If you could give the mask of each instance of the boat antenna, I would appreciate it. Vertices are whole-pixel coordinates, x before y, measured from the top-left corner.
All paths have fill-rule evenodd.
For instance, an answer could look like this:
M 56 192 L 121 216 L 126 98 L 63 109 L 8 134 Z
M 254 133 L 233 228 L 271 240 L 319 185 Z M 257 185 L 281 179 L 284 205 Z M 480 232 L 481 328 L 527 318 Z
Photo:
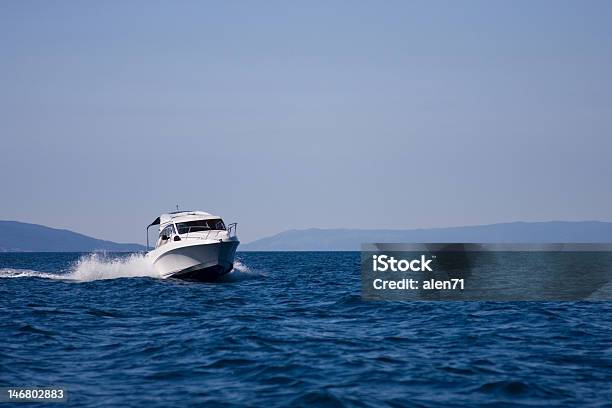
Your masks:
M 180 205 L 176 204 L 176 209 L 177 213 L 179 210 L 179 206 Z

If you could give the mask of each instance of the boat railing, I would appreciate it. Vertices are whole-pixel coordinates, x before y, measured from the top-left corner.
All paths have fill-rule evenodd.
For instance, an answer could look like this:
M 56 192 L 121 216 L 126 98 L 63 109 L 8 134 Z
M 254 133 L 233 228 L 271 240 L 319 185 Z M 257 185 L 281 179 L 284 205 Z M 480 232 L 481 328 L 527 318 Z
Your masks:
M 231 223 L 227 226 L 227 230 L 230 237 L 236 237 L 237 235 L 237 223 L 235 222 L 236 223 Z
M 237 223 L 229 224 L 225 230 L 202 230 L 200 226 L 190 226 L 187 231 L 182 238 L 187 239 L 205 239 L 203 240 L 212 239 L 219 239 L 219 234 L 227 233 L 231 237 L 236 237 Z M 206 232 L 206 234 L 199 234 L 195 236 L 189 236 L 193 232 Z M 200 230 L 197 231 L 192 231 L 192 228 Z

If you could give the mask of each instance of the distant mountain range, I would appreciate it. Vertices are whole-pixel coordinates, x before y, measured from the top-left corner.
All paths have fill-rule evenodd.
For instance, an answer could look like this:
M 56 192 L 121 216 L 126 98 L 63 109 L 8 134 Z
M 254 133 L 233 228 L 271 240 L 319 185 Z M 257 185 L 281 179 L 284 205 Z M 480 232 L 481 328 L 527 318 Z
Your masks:
M 67 230 L 51 228 L 41 225 L 25 223 L 13 221 L 0 221 L 0 252 L 88 252 L 101 250 L 115 252 L 128 252 L 141 251 L 145 249 L 144 245 L 119 243 L 97 239 Z
M 424 229 L 398 230 L 322 229 L 291 230 L 240 245 L 239 251 L 359 251 L 361 243 L 425 243 L 448 242 L 483 243 L 612 243 L 612 223 L 608 222 L 588 221 L 576 222 L 552 221 L 550 222 L 519 222 L 474 226 Z M 51 228 L 41 225 L 10 221 L 0 221 L 0 252 L 88 252 L 101 250 L 116 252 L 130 252 L 146 250 L 143 245 L 127 243 L 119 243 L 97 239 L 67 230 Z
M 612 222 L 586 221 L 578 222 L 550 221 L 552 222 L 517 222 L 475 226 L 423 229 L 399 230 L 330 229 L 289 230 L 270 237 L 259 239 L 238 247 L 242 251 L 355 251 L 360 250 L 361 243 L 429 243 L 452 242 L 475 243 L 612 243 Z

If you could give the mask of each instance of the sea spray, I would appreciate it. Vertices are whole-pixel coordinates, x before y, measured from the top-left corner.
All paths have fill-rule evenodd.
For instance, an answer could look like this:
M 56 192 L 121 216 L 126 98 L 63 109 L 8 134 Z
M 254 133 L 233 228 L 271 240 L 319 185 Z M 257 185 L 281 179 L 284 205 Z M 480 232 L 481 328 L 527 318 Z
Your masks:
M 154 269 L 151 259 L 142 254 L 132 254 L 125 256 L 110 255 L 105 253 L 92 253 L 81 257 L 70 271 L 61 278 L 80 281 L 87 281 L 122 278 L 129 277 L 148 277 L 159 278 L 159 274 Z
M 109 254 L 102 252 L 82 255 L 72 266 L 67 269 L 61 270 L 54 273 L 25 269 L 6 268 L 0 269 L 0 278 L 28 278 L 30 277 L 71 281 L 83 281 L 81 282 L 100 280 L 133 277 L 148 277 L 159 278 L 153 267 L 151 260 L 143 254 L 133 254 L 125 255 Z
M 241 262 L 240 260 L 236 260 L 234 263 L 234 270 L 237 271 L 247 273 L 252 272 L 250 268 L 246 265 Z
M 217 282 L 234 282 L 252 279 L 256 279 L 260 277 L 266 277 L 265 273 L 260 271 L 251 269 L 250 267 L 243 263 L 237 258 L 234 262 L 234 266 L 233 270 L 229 273 L 218 278 Z

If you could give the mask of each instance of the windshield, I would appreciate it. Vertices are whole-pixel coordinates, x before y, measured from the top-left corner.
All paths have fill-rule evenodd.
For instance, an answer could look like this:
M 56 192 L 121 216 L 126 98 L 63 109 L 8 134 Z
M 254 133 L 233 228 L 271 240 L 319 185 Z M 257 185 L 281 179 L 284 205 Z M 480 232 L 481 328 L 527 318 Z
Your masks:
M 212 230 L 226 230 L 225 225 L 221 219 L 210 219 L 208 220 L 199 220 L 187 222 L 179 223 L 176 224 L 179 234 L 185 234 L 191 232 L 205 231 Z

